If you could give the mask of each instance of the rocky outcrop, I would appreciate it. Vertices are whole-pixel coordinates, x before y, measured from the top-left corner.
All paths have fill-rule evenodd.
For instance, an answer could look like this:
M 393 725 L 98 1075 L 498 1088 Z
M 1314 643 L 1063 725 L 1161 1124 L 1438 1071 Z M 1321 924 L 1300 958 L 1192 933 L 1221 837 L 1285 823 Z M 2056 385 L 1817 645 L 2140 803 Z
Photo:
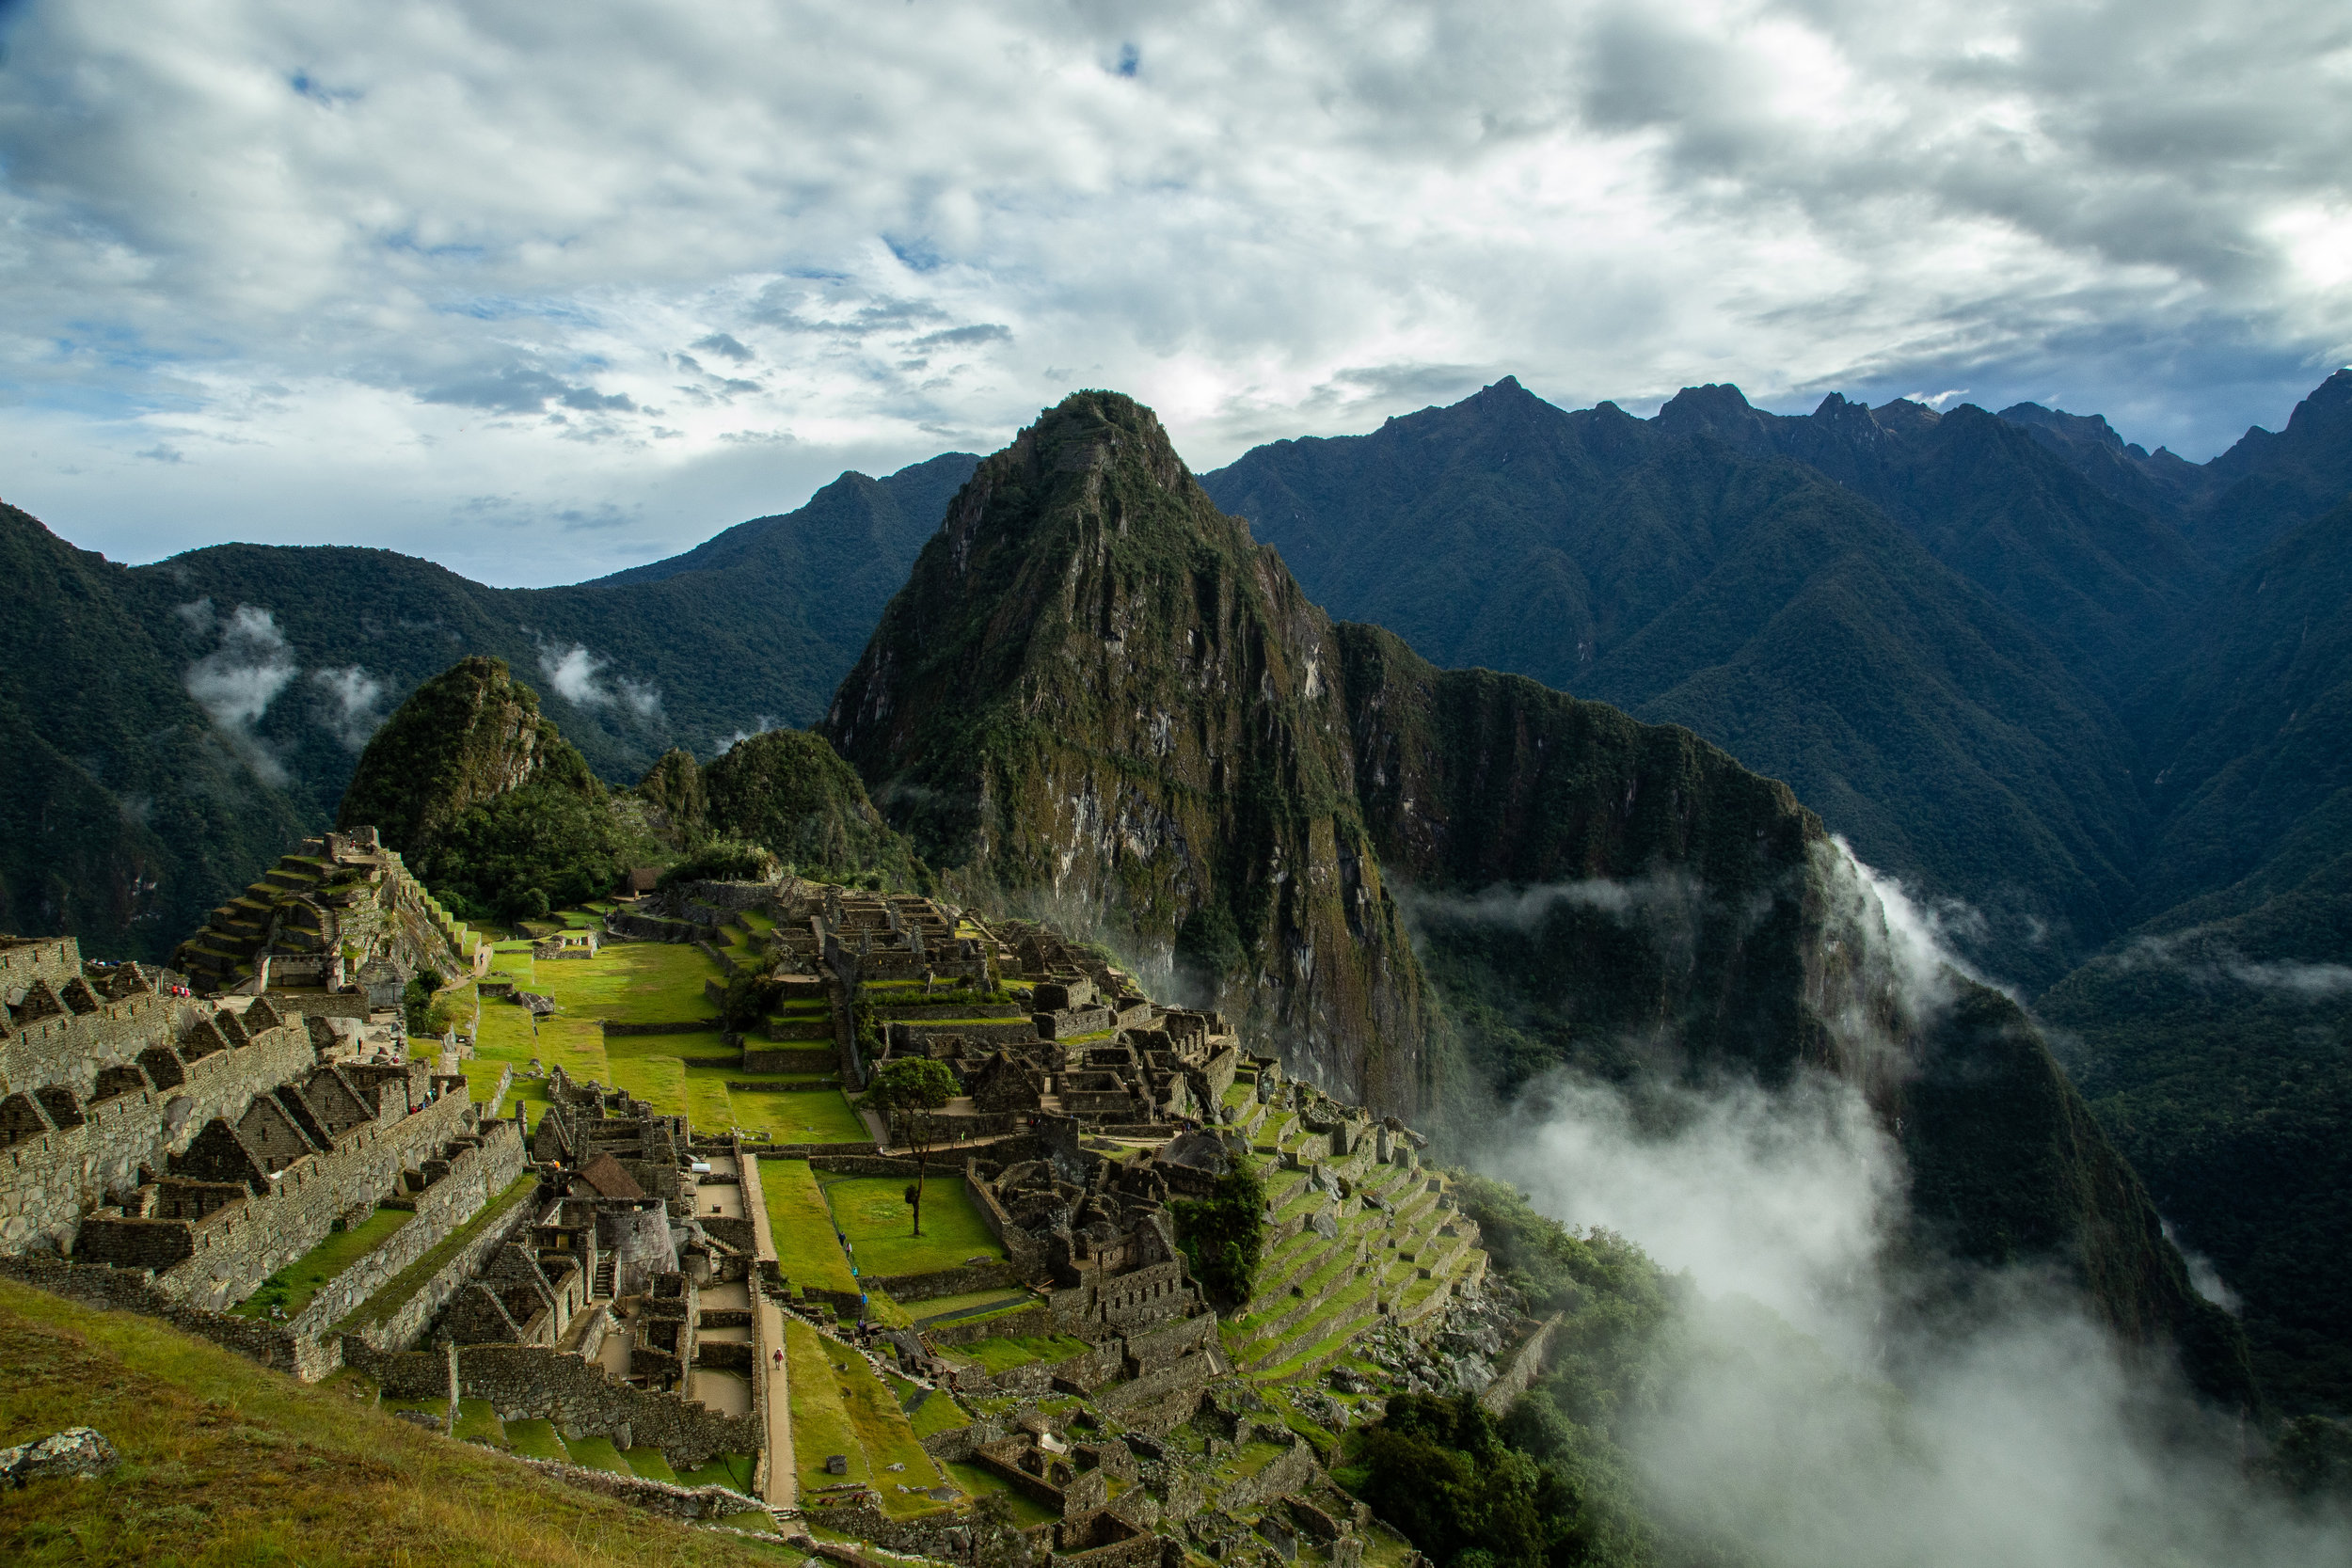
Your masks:
M 1149 410 L 1112 393 L 1077 394 L 985 463 L 959 495 L 820 726 L 955 895 L 1010 911 L 1048 916 L 1082 937 L 1109 942 L 1159 988 L 1183 983 L 1353 1098 L 1400 1107 L 1423 1100 L 1427 1025 L 1420 974 L 1359 809 L 1333 630 L 1275 556 L 1206 499 Z

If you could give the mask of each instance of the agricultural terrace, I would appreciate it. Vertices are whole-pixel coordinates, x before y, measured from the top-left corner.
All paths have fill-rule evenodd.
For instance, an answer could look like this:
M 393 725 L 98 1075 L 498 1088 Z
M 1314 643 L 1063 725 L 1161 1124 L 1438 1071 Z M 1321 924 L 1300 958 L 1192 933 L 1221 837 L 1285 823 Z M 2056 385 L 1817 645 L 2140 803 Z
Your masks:
M 937 1512 L 945 1505 L 927 1495 L 947 1479 L 925 1449 L 896 1392 L 880 1379 L 864 1357 L 828 1339 L 804 1323 L 789 1318 L 785 1322 L 794 1464 L 801 1491 L 807 1493 L 845 1481 L 861 1481 L 875 1488 L 884 1511 L 896 1518 Z M 846 1476 L 829 1474 L 826 1461 L 834 1454 L 846 1458 Z
M 503 1110 L 519 1101 L 532 1118 L 548 1102 L 545 1082 L 525 1075 L 533 1058 L 548 1069 L 560 1066 L 572 1079 L 624 1089 L 664 1114 L 685 1114 L 699 1132 L 739 1130 L 780 1143 L 843 1144 L 870 1142 L 872 1132 L 842 1095 L 832 1073 L 749 1073 L 725 1040 L 707 985 L 725 980 L 722 965 L 692 944 L 613 942 L 592 958 L 534 959 L 528 940 L 495 943 L 489 977 L 555 1000 L 559 1011 L 535 1022 L 527 1008 L 502 998 L 483 998 L 470 982 L 449 994 L 474 1016 L 475 1055 L 463 1065 L 472 1099 L 487 1101 L 509 1065 L 516 1070 Z M 703 1023 L 707 1027 L 676 1033 L 607 1034 L 606 1024 Z M 569 909 L 559 915 L 564 927 L 599 926 L 602 912 Z M 752 942 L 764 917 L 751 915 L 751 927 L 729 927 L 742 942 Z M 526 927 L 542 936 L 560 928 L 553 920 Z M 432 1042 L 419 1040 L 420 1053 L 433 1052 Z

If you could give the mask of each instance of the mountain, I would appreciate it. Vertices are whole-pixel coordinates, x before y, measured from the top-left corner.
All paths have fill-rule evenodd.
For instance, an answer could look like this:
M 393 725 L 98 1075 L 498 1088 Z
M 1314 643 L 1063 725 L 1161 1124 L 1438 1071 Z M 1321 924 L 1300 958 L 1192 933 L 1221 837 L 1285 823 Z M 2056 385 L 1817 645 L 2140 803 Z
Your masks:
M 283 645 L 280 657 L 304 673 L 297 701 L 273 706 L 254 727 L 329 806 L 348 776 L 350 735 L 459 655 L 484 653 L 538 675 L 548 709 L 596 768 L 608 778 L 635 778 L 675 742 L 708 755 L 737 735 L 813 719 L 851 660 L 950 493 L 975 459 L 948 453 L 880 481 L 846 473 L 793 514 L 739 524 L 684 555 L 590 583 L 536 590 L 492 589 L 391 551 L 227 545 L 190 552 L 132 572 L 157 604 L 210 603 L 224 617 L 236 606 L 265 612 Z M 374 693 L 354 711 L 352 691 Z
M 1859 873 L 1790 792 L 1695 736 L 1505 674 L 1436 669 L 1390 631 L 1329 622 L 1282 563 L 1195 483 L 1150 411 L 1113 392 L 1076 393 L 977 467 L 819 726 L 950 891 L 997 911 L 1056 911 L 1151 974 L 1178 977 L 1347 1098 L 1475 1127 L 1482 1086 L 1569 1062 L 1633 1083 L 1742 1076 L 1777 1086 L 1810 1069 L 1844 1076 L 1902 1133 L 1918 1189 L 1916 1246 L 2001 1263 L 2048 1259 L 2081 1281 L 2106 1320 L 2136 1341 L 2178 1344 L 2201 1386 L 2238 1404 L 2251 1402 L 2242 1342 L 2222 1315 L 2198 1298 L 2147 1197 L 2013 1002 L 1947 972 L 1950 1001 L 1911 995 Z M 1769 467 L 1753 483 L 1813 483 Z
M 690 839 L 705 832 L 757 844 L 801 873 L 841 877 L 879 870 L 893 886 L 914 886 L 920 879 L 906 841 L 882 818 L 855 771 L 818 736 L 804 730 L 772 730 L 739 741 L 699 771 L 691 755 L 674 752 L 639 788 L 651 799 L 677 798 L 688 803 L 674 816 Z M 690 802 L 698 792 L 705 802 L 698 813 Z
M 538 696 L 496 658 L 469 656 L 418 688 L 368 743 L 337 814 L 338 828 L 375 827 L 385 846 L 401 853 L 412 872 L 460 919 L 521 920 L 599 896 L 612 888 L 625 865 L 647 857 L 648 836 L 634 814 L 618 811 L 582 756 L 539 711 Z
M 2337 1411 L 2352 1407 L 2352 1265 L 2333 1240 L 2352 1222 L 2352 1163 L 2341 1132 L 2352 1117 L 2352 502 L 2288 533 L 2230 577 L 2180 662 L 2151 687 L 2144 721 L 2167 819 L 2143 878 L 2142 919 L 2127 937 L 2041 998 L 2040 1010 L 2072 1037 L 2069 1059 L 2104 1122 L 2140 1169 L 2176 1226 L 2243 1297 L 2246 1327 L 2265 1383 L 2291 1402 Z
M 0 573 L 10 587 L 0 605 L 0 927 L 14 931 L 80 933 L 92 947 L 160 960 L 228 894 L 249 880 L 312 820 L 300 802 L 270 780 L 238 727 L 216 725 L 197 693 L 235 715 L 241 693 L 202 661 L 176 663 L 178 622 L 152 613 L 135 580 L 99 555 L 73 549 L 18 509 L 0 505 Z
M 19 587 L 3 614 L 10 657 L 0 671 L 0 742 L 16 762 L 0 786 L 0 917 L 16 929 L 72 932 L 93 951 L 160 961 L 212 906 L 253 879 L 287 842 L 327 826 L 375 727 L 423 682 L 463 656 L 485 655 L 534 677 L 547 713 L 606 780 L 634 780 L 674 744 L 708 756 L 738 736 L 816 717 L 975 457 L 948 453 L 879 480 L 847 473 L 794 513 L 741 524 L 675 559 L 572 588 L 493 590 L 423 561 L 374 549 L 223 545 L 130 570 L 68 546 L 22 511 L 0 507 L 0 555 Z
M 1985 923 L 1952 934 L 1982 964 L 2046 985 L 2107 939 L 2129 909 L 2131 867 L 2147 829 L 2131 741 L 2102 689 L 1984 587 L 1934 557 L 1931 543 L 1988 561 L 2053 487 L 2064 500 L 2081 557 L 2134 538 L 2100 497 L 2026 438 L 1989 420 L 1906 418 L 1901 436 L 1839 399 L 1812 420 L 1776 420 L 1723 387 L 1687 393 L 1650 423 L 1608 405 L 1567 414 L 1505 380 L 1460 404 L 1391 420 L 1373 436 L 1274 443 L 1203 479 L 1204 488 L 1295 562 L 1307 591 L 1335 612 L 1378 622 L 1440 664 L 1484 664 L 1616 704 L 1645 719 L 1684 723 L 1792 787 L 1872 863 L 1899 872 L 1916 893 L 1970 901 Z M 1934 475 L 2022 467 L 2026 477 L 1976 506 L 1914 507 L 1908 529 L 1865 493 L 1921 497 Z M 2121 577 L 2107 584 L 2133 617 L 2159 616 L 2163 606 Z M 1841 459 L 1842 480 L 1775 448 Z
M 1077 394 L 975 471 L 831 705 L 820 730 L 862 775 L 874 800 L 962 897 L 1042 914 L 1135 954 L 1163 982 L 1176 971 L 1364 1101 L 1391 1105 L 1422 1104 L 1430 1076 L 1418 970 L 1365 836 L 1346 745 L 1348 726 L 1329 626 L 1276 559 L 1206 499 L 1149 413 L 1111 394 Z
M 2258 555 L 2290 531 L 2330 511 L 2352 493 L 2352 369 L 2336 371 L 2297 405 L 2280 433 L 2255 426 L 2229 450 L 2203 466 L 2190 465 L 2162 448 L 2153 454 L 2122 442 L 2103 420 L 2022 404 L 2002 411 L 2001 419 L 2019 424 L 2103 492 L 2174 523 L 2196 550 L 2220 566 L 2233 566 Z

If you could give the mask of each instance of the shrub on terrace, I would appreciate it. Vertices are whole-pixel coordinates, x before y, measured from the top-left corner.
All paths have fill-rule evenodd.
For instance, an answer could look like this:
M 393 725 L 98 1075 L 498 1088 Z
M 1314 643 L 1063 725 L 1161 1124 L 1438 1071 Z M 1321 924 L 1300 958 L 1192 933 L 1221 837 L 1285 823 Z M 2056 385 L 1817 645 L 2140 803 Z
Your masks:
M 1233 1168 L 1218 1179 L 1207 1199 L 1175 1199 L 1169 1205 L 1178 1242 L 1198 1282 L 1221 1306 L 1248 1299 L 1263 1250 L 1265 1195 L 1263 1180 L 1247 1161 L 1234 1161 Z

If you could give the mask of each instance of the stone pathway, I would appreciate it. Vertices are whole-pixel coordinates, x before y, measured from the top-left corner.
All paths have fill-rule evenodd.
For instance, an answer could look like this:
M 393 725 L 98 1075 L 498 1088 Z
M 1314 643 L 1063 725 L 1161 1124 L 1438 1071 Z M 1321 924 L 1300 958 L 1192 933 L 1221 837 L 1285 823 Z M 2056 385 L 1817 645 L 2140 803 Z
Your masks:
M 797 1475 L 790 1421 L 788 1369 L 773 1355 L 785 1343 L 783 1314 L 778 1307 L 762 1296 L 755 1314 L 759 1331 L 756 1339 L 756 1353 L 768 1363 L 767 1398 L 768 1481 L 762 1500 L 773 1507 L 797 1506 Z

